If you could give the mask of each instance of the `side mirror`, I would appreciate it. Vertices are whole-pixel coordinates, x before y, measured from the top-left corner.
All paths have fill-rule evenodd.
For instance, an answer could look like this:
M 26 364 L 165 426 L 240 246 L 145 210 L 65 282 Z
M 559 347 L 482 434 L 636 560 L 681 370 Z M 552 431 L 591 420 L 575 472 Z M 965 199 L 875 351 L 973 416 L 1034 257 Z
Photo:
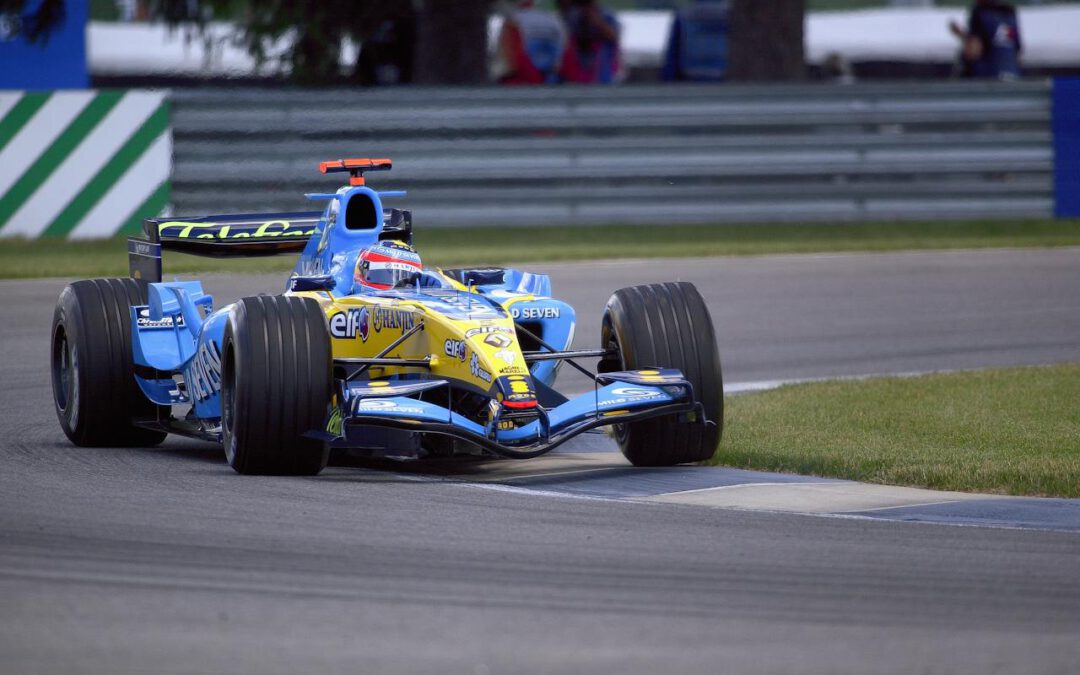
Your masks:
M 315 276 L 294 276 L 289 279 L 289 290 L 294 292 L 317 291 L 331 291 L 337 283 L 332 275 L 317 275 Z
M 411 245 L 412 243 L 412 226 L 411 211 L 407 210 L 394 209 L 390 209 L 384 212 L 384 220 L 383 227 L 379 235 L 379 240 L 399 240 Z

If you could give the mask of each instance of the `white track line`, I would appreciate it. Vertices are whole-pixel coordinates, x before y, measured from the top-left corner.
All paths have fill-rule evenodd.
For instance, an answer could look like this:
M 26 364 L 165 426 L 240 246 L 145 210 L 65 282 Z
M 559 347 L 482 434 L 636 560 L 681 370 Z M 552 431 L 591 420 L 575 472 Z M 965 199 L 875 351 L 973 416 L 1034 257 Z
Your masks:
M 803 378 L 783 379 L 724 383 L 724 394 L 737 394 L 768 390 L 790 385 L 809 383 L 835 381 L 859 381 L 878 378 L 912 378 L 937 374 L 946 374 L 984 370 L 986 368 L 973 368 L 969 369 L 944 369 L 920 371 L 885 372 L 849 375 L 838 375 Z
M 891 377 L 896 378 L 910 378 L 936 374 L 945 374 L 985 370 L 985 368 L 973 368 L 969 369 L 946 369 L 919 371 L 884 372 L 849 375 L 836 375 L 802 378 L 780 379 L 738 382 L 725 382 L 723 387 L 725 395 L 733 395 L 774 389 L 784 386 L 799 384 L 832 381 L 858 381 L 870 379 Z M 570 398 L 592 393 L 592 389 L 572 390 L 563 394 Z
M 827 483 L 831 484 L 837 482 L 836 480 L 821 479 L 820 481 L 816 480 L 806 481 L 788 481 L 745 483 L 726 485 L 684 490 L 680 490 L 653 495 L 650 497 L 665 497 L 673 495 L 682 495 L 694 493 L 712 492 L 723 490 L 729 490 L 737 488 L 760 487 L 774 487 L 801 486 Z

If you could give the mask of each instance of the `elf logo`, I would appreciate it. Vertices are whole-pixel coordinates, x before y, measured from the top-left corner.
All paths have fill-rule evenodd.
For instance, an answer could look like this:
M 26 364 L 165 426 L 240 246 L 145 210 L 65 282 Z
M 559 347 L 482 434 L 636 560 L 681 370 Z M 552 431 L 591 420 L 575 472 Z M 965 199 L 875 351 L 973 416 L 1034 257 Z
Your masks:
M 467 351 L 465 342 L 461 340 L 446 339 L 444 343 L 444 353 L 451 358 L 456 358 L 462 362 L 466 360 Z
M 349 339 L 359 336 L 364 343 L 368 339 L 369 331 L 369 311 L 367 307 L 356 309 L 351 309 L 346 312 L 339 312 L 330 317 L 329 324 L 330 333 L 333 337 L 341 339 Z

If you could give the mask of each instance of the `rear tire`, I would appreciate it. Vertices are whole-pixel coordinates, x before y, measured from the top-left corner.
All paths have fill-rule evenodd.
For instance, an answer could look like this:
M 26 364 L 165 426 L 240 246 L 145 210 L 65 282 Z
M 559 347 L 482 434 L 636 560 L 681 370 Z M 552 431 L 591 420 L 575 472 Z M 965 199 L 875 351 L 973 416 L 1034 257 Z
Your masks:
M 321 441 L 305 437 L 306 432 L 319 429 L 325 422 L 332 391 L 332 363 L 330 341 L 323 312 L 315 301 L 305 298 L 286 296 L 260 296 L 241 299 L 236 305 L 225 330 L 222 354 L 222 435 L 227 461 L 239 474 L 316 475 L 326 466 L 330 446 Z
M 147 304 L 148 287 L 145 281 L 128 278 L 80 280 L 67 286 L 61 293 L 54 312 L 50 351 L 54 407 L 63 432 L 75 445 L 87 447 L 118 446 L 155 446 L 165 439 L 167 433 L 137 427 L 132 424 L 132 419 L 168 419 L 171 412 L 170 406 L 157 406 L 144 395 L 135 381 L 131 333 L 130 306 Z
M 711 459 L 722 435 L 723 417 L 723 392 L 721 366 L 712 321 L 704 300 L 691 283 L 679 282 L 638 286 L 617 290 L 608 302 L 602 325 L 601 345 L 616 352 L 615 357 L 601 361 L 599 371 L 633 370 L 651 367 L 678 368 L 693 386 L 695 398 L 702 403 L 709 424 L 679 422 L 678 416 L 667 416 L 614 426 L 615 436 L 624 455 L 634 466 L 668 466 Z

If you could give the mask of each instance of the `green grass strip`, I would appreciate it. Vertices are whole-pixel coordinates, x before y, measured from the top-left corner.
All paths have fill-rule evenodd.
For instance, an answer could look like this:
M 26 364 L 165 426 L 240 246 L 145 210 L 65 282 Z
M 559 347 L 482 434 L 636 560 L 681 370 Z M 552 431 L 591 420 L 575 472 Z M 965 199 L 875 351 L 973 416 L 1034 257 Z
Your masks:
M 45 104 L 52 93 L 30 93 L 24 95 L 0 122 L 0 152 L 7 144 Z
M 793 385 L 770 391 L 728 397 L 726 401 L 725 432 L 713 463 L 742 468 L 788 472 L 935 489 L 1080 498 L 1080 363 L 855 381 L 836 381 Z
M 168 202 L 171 190 L 171 185 L 170 181 L 165 181 L 134 211 L 121 230 L 121 235 L 133 235 L 142 233 L 142 221 L 147 218 L 152 218 L 159 214 L 164 209 Z
M 132 166 L 142 155 L 168 128 L 168 115 L 165 107 L 159 107 L 114 154 L 102 168 L 72 200 L 64 210 L 46 229 L 42 236 L 66 236 L 104 196 L 108 191 Z
M 122 96 L 121 92 L 106 92 L 97 94 L 61 134 L 0 200 L 0 223 L 6 223 L 11 217 L 52 173 L 85 138 L 90 132 L 119 101 Z

